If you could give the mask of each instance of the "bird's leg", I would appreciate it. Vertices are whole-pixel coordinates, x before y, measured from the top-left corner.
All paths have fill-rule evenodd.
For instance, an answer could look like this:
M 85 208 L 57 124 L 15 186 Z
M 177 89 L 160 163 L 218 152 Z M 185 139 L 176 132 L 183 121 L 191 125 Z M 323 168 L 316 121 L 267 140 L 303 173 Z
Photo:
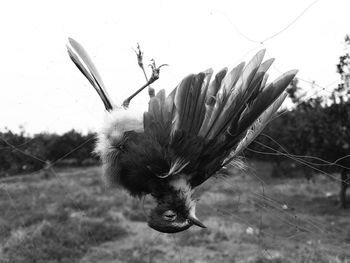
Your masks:
M 134 93 L 125 100 L 124 101 L 122 105 L 124 108 L 128 108 L 129 105 L 131 100 L 132 99 L 145 88 L 154 82 L 158 79 L 159 79 L 160 68 L 163 66 L 167 65 L 165 64 L 163 64 L 158 67 L 157 68 L 155 64 L 153 59 L 153 63 L 150 65 L 152 69 L 152 74 L 150 78 L 145 85 L 144 85 Z
M 137 43 L 137 50 L 134 50 L 137 56 L 138 65 L 142 70 L 146 80 L 148 83 L 148 78 L 146 72 L 144 68 L 143 59 L 143 53 L 145 52 L 141 51 L 141 49 L 139 43 Z M 155 92 L 154 88 L 152 88 L 149 84 L 148 88 L 148 92 L 150 97 L 151 98 L 155 96 Z

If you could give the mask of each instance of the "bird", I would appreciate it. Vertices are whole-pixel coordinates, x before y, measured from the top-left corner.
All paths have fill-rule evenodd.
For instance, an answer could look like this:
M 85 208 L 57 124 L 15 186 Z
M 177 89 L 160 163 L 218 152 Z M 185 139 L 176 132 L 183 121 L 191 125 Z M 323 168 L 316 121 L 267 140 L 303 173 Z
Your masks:
M 95 151 L 101 159 L 104 179 L 109 185 L 124 188 L 131 196 L 139 198 L 149 195 L 155 199 L 155 206 L 147 217 L 148 226 L 157 231 L 165 233 L 177 233 L 195 226 L 206 228 L 205 224 L 196 216 L 196 208 L 197 200 L 194 196 L 196 188 L 214 176 L 220 176 L 220 172 L 231 164 L 239 163 L 242 152 L 262 131 L 267 124 L 277 115 L 277 111 L 287 96 L 286 89 L 297 74 L 297 70 L 287 71 L 272 82 L 268 82 L 268 70 L 275 59 L 263 61 L 265 50 L 261 50 L 246 64 L 242 62 L 229 71 L 226 67 L 215 73 L 210 69 L 184 77 L 176 87 L 166 96 L 164 89 L 149 98 L 148 109 L 141 117 L 137 117 L 128 110 L 129 103 L 134 96 L 158 79 L 160 67 L 152 66 L 152 75 L 145 84 L 120 105 L 115 104 L 109 96 L 98 72 L 88 54 L 78 42 L 69 37 L 68 54 L 74 63 L 96 90 L 102 101 L 107 112 L 107 118 L 97 136 Z

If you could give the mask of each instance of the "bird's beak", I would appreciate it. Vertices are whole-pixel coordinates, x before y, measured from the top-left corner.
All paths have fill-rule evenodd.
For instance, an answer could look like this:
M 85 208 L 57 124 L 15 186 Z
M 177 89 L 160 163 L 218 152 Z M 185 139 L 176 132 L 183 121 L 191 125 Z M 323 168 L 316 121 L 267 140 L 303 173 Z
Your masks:
M 195 204 L 190 210 L 188 218 L 193 224 L 198 226 L 202 228 L 206 228 L 206 227 L 197 217 L 195 213 Z
M 198 218 L 191 216 L 188 217 L 188 218 L 193 224 L 203 228 L 207 228 L 206 227 Z

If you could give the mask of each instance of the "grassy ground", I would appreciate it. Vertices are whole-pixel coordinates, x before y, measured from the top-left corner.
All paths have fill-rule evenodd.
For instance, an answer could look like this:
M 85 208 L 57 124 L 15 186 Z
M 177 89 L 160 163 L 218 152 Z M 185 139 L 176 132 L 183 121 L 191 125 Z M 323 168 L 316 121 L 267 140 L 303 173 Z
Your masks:
M 188 231 L 174 235 L 160 234 L 147 227 L 144 216 L 153 204 L 148 198 L 142 201 L 132 199 L 125 193 L 119 190 L 106 189 L 100 181 L 100 169 L 96 167 L 83 169 L 69 169 L 57 172 L 58 175 L 46 180 L 39 175 L 18 178 L 5 182 L 0 182 L 0 263 L 19 262 L 27 263 L 36 262 L 82 262 L 86 263 L 139 262 L 276 262 L 350 262 L 350 210 L 340 210 L 337 206 L 337 184 L 324 177 L 320 176 L 315 183 L 310 183 L 303 179 L 273 179 L 269 176 L 271 172 L 271 166 L 266 163 L 253 163 L 251 168 L 244 173 L 233 170 L 234 176 L 222 178 L 213 178 L 199 189 L 198 194 L 201 198 L 198 207 L 198 215 L 209 228 L 203 230 L 193 227 Z

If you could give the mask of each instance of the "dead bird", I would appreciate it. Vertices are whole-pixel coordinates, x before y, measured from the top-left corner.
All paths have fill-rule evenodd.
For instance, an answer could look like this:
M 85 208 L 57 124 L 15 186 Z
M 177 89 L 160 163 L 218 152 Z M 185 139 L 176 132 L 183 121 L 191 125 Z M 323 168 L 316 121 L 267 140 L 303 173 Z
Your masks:
M 159 68 L 152 62 L 152 75 L 140 89 L 125 100 L 121 106 L 115 105 L 108 95 L 98 71 L 81 45 L 73 39 L 69 39 L 70 46 L 68 50 L 71 59 L 92 85 L 100 96 L 109 115 L 104 127 L 98 135 L 98 140 L 95 151 L 100 157 L 103 165 L 104 175 L 109 184 L 121 186 L 133 196 L 140 197 L 151 194 L 158 203 L 148 216 L 148 225 L 157 231 L 171 233 L 183 231 L 194 225 L 206 227 L 196 216 L 196 201 L 193 195 L 195 188 L 230 164 L 235 164 L 243 150 L 256 138 L 271 119 L 275 116 L 278 109 L 286 97 L 285 90 L 296 74 L 297 70 L 288 71 L 271 83 L 267 83 L 268 76 L 267 71 L 273 62 L 273 58 L 263 62 L 265 50 L 258 52 L 247 65 L 243 62 L 231 70 L 224 68 L 214 75 L 212 69 L 186 76 L 167 97 L 164 90 L 160 90 L 155 96 L 150 92 L 149 107 L 141 121 L 127 110 L 132 98 L 159 78 Z

